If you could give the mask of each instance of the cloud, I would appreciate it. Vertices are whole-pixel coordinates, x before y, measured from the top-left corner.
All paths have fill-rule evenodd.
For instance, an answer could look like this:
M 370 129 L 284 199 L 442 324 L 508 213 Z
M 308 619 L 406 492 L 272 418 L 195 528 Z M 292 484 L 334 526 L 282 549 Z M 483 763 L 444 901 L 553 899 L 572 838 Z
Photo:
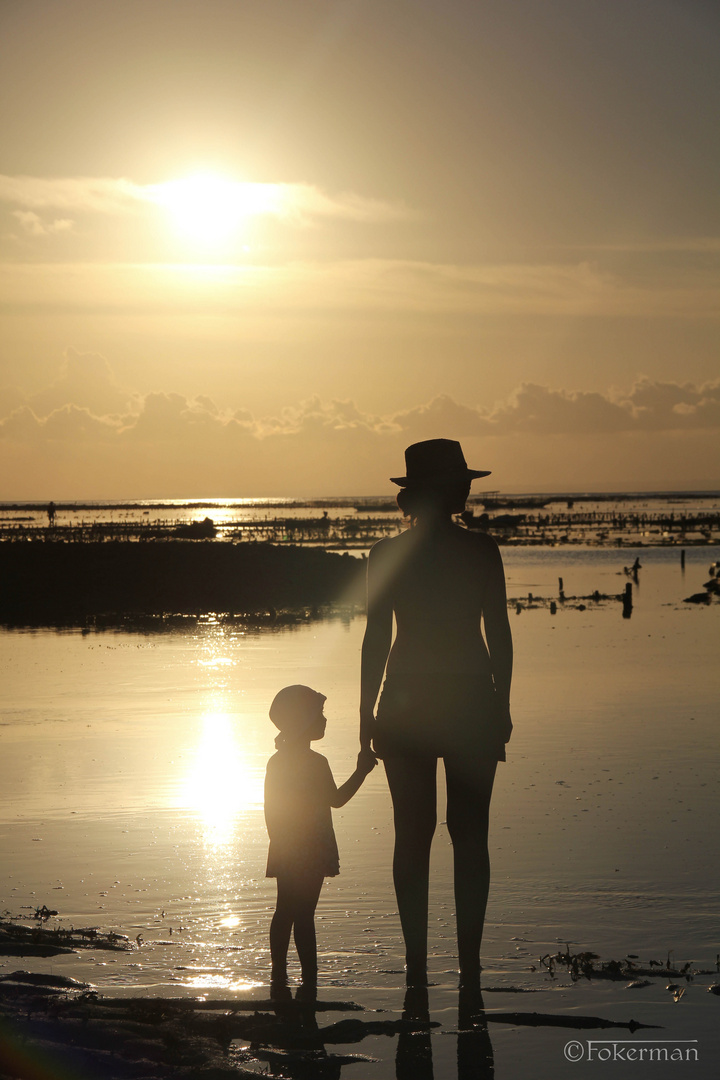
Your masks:
M 35 441 L 43 437 L 44 424 L 28 406 L 21 406 L 13 411 L 7 416 L 0 420 L 0 437 L 10 441 L 24 442 Z
M 0 421 L 0 438 L 19 442 L 46 443 L 60 442 L 73 443 L 86 443 L 105 442 L 115 439 L 121 431 L 121 425 L 118 418 L 94 416 L 88 409 L 69 404 L 55 410 L 46 417 L 40 419 L 28 405 L 21 407 Z
M 176 393 L 153 392 L 145 396 L 138 413 L 125 416 L 121 432 L 122 438 L 143 441 L 176 441 L 206 439 L 220 433 L 228 426 L 236 423 L 232 417 L 221 414 L 214 402 L 205 397 L 191 401 Z
M 55 410 L 71 404 L 87 410 L 94 415 L 100 416 L 127 411 L 137 399 L 135 395 L 118 384 L 107 359 L 101 355 L 89 352 L 83 353 L 69 347 L 65 352 L 58 376 L 51 384 L 28 398 L 27 403 L 39 417 L 46 417 Z
M 260 419 L 254 422 L 255 433 L 262 438 L 273 436 L 290 436 L 310 432 L 329 434 L 361 430 L 378 434 L 393 432 L 399 432 L 400 428 L 391 421 L 374 415 L 361 413 L 351 400 L 334 400 L 328 403 L 322 401 L 317 395 L 295 406 L 285 408 L 279 416 Z
M 461 439 L 467 461 L 494 471 L 493 481 L 507 490 L 573 490 L 672 487 L 714 488 L 720 485 L 720 381 L 696 384 L 638 378 L 626 393 L 574 391 L 524 383 L 506 400 L 489 409 L 454 400 L 447 394 L 392 415 L 373 414 L 349 400 L 326 401 L 314 395 L 271 416 L 254 415 L 247 409 L 227 409 L 206 395 L 190 398 L 168 390 L 139 395 L 120 387 L 105 356 L 69 349 L 56 379 L 40 393 L 28 397 L 15 387 L 0 392 L 7 413 L 0 412 L 0 499 L 163 498 L 227 498 L 232 496 L 366 494 L 389 490 L 389 475 L 402 471 L 404 447 L 423 438 L 446 437 Z
M 665 430 L 688 427 L 720 427 L 720 381 L 712 382 L 696 388 L 693 384 L 660 383 L 645 377 L 636 382 L 628 398 L 628 402 L 639 425 L 649 430 Z
M 89 409 L 70 404 L 52 412 L 44 422 L 44 439 L 51 441 L 65 440 L 76 442 L 84 442 L 107 441 L 113 439 L 119 429 L 119 423 L 111 417 L 95 417 Z
M 303 184 L 276 185 L 280 194 L 278 215 L 307 221 L 317 217 L 335 217 L 367 223 L 392 221 L 413 216 L 411 211 L 401 203 L 391 203 L 363 196 L 350 192 L 329 195 L 315 186 Z
M 521 384 L 506 400 L 489 409 L 458 402 L 448 395 L 439 395 L 427 403 L 387 416 L 362 411 L 349 398 L 326 401 L 315 395 L 272 416 L 255 416 L 247 410 L 225 410 L 212 399 L 202 395 L 192 400 L 176 392 L 152 392 L 143 397 L 119 385 L 107 359 L 101 355 L 68 348 L 56 379 L 44 389 L 28 397 L 17 387 L 0 388 L 0 402 L 5 408 L 5 433 L 42 433 L 47 438 L 59 431 L 71 431 L 73 425 L 92 433 L 92 419 L 124 439 L 140 441 L 198 439 L 231 434 L 251 435 L 258 442 L 302 436 L 331 437 L 358 433 L 381 438 L 400 436 L 421 439 L 447 435 L 476 438 L 519 434 L 546 435 L 611 435 L 621 432 L 650 432 L 712 429 L 720 427 L 720 380 L 699 385 L 638 378 L 628 392 L 616 391 L 604 393 L 553 388 L 530 382 Z
M 39 215 L 33 211 L 14 210 L 13 215 L 20 223 L 24 231 L 31 236 L 42 236 L 71 230 L 74 226 L 74 222 L 70 219 L 56 219 L 51 222 L 44 222 Z
M 82 177 L 50 178 L 0 175 L 0 201 L 22 207 L 14 214 L 32 236 L 48 231 L 35 211 L 49 208 L 114 215 L 136 212 L 151 205 L 167 207 L 220 200 L 230 214 L 235 207 L 248 216 L 267 216 L 306 225 L 319 218 L 338 218 L 367 223 L 388 221 L 411 216 L 409 209 L 402 204 L 373 199 L 353 192 L 329 194 L 316 186 L 304 183 L 264 183 L 237 181 L 221 177 L 192 177 L 145 185 L 123 178 Z M 68 224 L 55 223 L 61 228 L 69 228 Z
M 623 278 L 586 263 L 571 264 L 461 266 L 392 260 L 365 260 L 209 266 L 148 264 L 0 263 L 0 301 L 9 312 L 141 313 L 156 317 L 169 313 L 222 317 L 250 315 L 254 320 L 268 318 L 275 326 L 278 312 L 318 312 L 330 318 L 337 313 L 395 315 L 447 320 L 448 316 L 527 315 L 572 318 L 690 318 L 717 319 L 720 271 L 699 279 L 693 270 L 677 270 L 645 282 Z
M 424 438 L 447 437 L 462 439 L 467 458 L 503 473 L 503 484 L 530 491 L 539 484 L 569 490 L 605 484 L 651 486 L 716 486 L 720 481 L 716 448 L 720 416 L 720 380 L 702 385 L 638 378 L 628 391 L 586 392 L 526 383 L 491 409 L 475 407 L 446 395 L 390 416 L 367 412 L 348 399 L 325 401 L 314 395 L 269 417 L 225 408 L 206 395 L 192 399 L 169 390 L 139 396 L 119 387 L 105 357 L 68 349 L 58 378 L 42 392 L 28 398 L 14 388 L 0 397 L 12 411 L 0 416 L 0 474 L 4 477 L 0 498 L 167 497 L 374 492 L 386 490 L 388 474 L 400 470 L 405 446 Z
M 459 404 L 446 395 L 438 397 L 428 404 L 395 416 L 393 421 L 404 429 L 421 437 L 437 437 L 443 430 L 457 432 L 459 436 L 476 436 L 526 434 L 542 436 L 569 435 L 581 437 L 592 435 L 611 435 L 623 432 L 650 432 L 712 429 L 720 426 L 720 380 L 700 386 L 656 381 L 643 377 L 636 382 L 628 394 L 589 392 L 555 389 L 532 383 L 524 383 L 503 403 L 490 410 L 475 409 Z
M 579 435 L 598 432 L 609 433 L 632 429 L 638 425 L 631 407 L 600 393 L 557 390 L 528 382 L 517 389 L 506 404 L 498 406 L 489 418 L 492 428 L 502 432 L 527 432 L 535 434 L 568 434 Z
M 441 437 L 443 432 L 457 432 L 456 437 L 487 435 L 493 432 L 494 428 L 489 416 L 474 408 L 457 403 L 447 395 L 440 395 L 427 404 L 395 415 L 392 420 L 395 427 L 411 434 L 418 439 Z
M 0 386 L 0 419 L 10 415 L 11 413 L 27 404 L 27 396 L 23 390 L 19 387 L 14 385 Z
M 569 250 L 577 250 L 636 254 L 660 254 L 664 253 L 687 254 L 717 254 L 720 250 L 720 237 L 714 236 L 680 236 L 649 240 L 635 240 L 598 244 L 564 245 Z
M 110 214 L 126 212 L 139 202 L 146 201 L 143 187 L 123 178 L 97 178 L 85 177 L 63 178 L 48 178 L 0 175 L 0 201 L 35 210 L 49 208 L 79 210 Z

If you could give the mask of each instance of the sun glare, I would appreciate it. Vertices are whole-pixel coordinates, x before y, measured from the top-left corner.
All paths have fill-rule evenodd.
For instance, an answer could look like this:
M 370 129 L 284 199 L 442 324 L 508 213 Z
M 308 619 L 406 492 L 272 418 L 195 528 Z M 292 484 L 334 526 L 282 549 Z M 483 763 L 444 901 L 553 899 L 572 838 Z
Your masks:
M 192 807 L 203 822 L 206 838 L 210 843 L 223 845 L 232 838 L 236 817 L 251 805 L 262 803 L 262 778 L 253 774 L 246 760 L 236 734 L 236 720 L 220 712 L 204 715 L 200 740 L 195 750 L 193 762 L 182 789 L 180 800 L 182 804 Z
M 159 184 L 154 189 L 152 199 L 168 211 L 177 230 L 196 243 L 215 247 L 236 238 L 243 224 L 251 217 L 281 213 L 283 200 L 281 185 L 235 181 L 213 174 L 201 174 Z

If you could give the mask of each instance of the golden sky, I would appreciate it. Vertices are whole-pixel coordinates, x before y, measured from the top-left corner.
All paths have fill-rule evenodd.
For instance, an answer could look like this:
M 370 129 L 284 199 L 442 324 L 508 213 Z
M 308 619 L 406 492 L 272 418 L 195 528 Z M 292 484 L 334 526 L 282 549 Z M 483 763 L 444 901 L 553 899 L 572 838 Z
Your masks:
M 473 467 L 493 469 L 486 486 L 514 491 L 720 488 L 718 136 L 720 7 L 700 0 L 264 0 L 24 0 L 0 6 L 0 499 L 186 497 L 384 493 L 401 468 L 404 445 L 429 436 L 459 437 Z

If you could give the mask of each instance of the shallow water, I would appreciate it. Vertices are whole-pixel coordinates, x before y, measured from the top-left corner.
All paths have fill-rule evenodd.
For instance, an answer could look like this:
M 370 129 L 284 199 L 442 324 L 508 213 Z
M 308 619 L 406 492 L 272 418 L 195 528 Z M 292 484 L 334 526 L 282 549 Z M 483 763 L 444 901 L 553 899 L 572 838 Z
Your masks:
M 52 970 L 83 978 L 112 993 L 227 993 L 267 983 L 267 933 L 274 884 L 263 877 L 266 843 L 261 804 L 264 764 L 274 748 L 267 703 L 282 684 L 305 681 L 327 694 L 328 731 L 320 749 L 340 783 L 354 768 L 361 618 L 347 617 L 275 631 L 253 631 L 207 619 L 171 633 L 0 630 L 0 657 L 5 675 L 0 728 L 0 907 L 26 918 L 41 904 L 58 910 L 60 925 L 97 926 L 141 938 L 135 952 L 55 959 Z M 682 600 L 700 589 L 718 549 L 690 550 L 684 574 L 676 551 L 644 551 L 632 618 L 624 620 L 619 602 L 560 605 L 554 617 L 544 606 L 511 615 L 515 637 L 514 732 L 506 764 L 499 767 L 491 825 L 493 877 L 484 951 L 486 985 L 542 989 L 555 1007 L 635 1019 L 666 1009 L 668 995 L 658 983 L 629 1005 L 617 987 L 595 987 L 591 1006 L 580 988 L 529 970 L 560 942 L 618 959 L 629 953 L 712 968 L 718 951 L 717 902 L 720 875 L 714 850 L 720 814 L 717 723 L 719 603 L 699 608 Z M 334 814 L 343 872 L 326 883 L 317 914 L 323 993 L 399 1010 L 402 961 L 399 930 L 390 880 L 392 832 L 389 798 L 381 769 L 376 769 L 352 803 Z M 626 553 L 611 550 L 512 550 L 505 553 L 510 596 L 555 596 L 560 575 L 568 597 L 622 591 Z M 453 1028 L 454 936 L 449 840 L 441 823 L 434 846 L 431 905 L 431 1003 L 441 1023 Z M 530 1035 L 498 1024 L 492 1032 L 498 1070 L 511 1077 Z M 348 1076 L 393 1076 L 393 1046 L 381 1037 L 360 1048 L 381 1058 L 378 1065 L 354 1066 Z M 550 1046 L 547 1074 L 562 1075 L 564 1033 L 532 1031 L 533 1047 Z M 455 1075 L 455 1041 L 433 1036 L 436 1076 Z M 513 994 L 485 1002 L 495 1010 L 548 1008 Z M 696 1018 L 718 1001 L 695 985 Z M 19 966 L 13 958 L 0 960 L 0 973 Z

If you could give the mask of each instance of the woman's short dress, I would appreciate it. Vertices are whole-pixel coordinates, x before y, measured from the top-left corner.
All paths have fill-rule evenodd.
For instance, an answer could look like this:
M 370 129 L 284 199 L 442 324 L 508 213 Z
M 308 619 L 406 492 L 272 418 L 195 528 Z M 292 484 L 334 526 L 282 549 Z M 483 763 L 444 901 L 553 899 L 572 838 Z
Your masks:
M 373 741 L 374 750 L 380 757 L 403 756 L 431 756 L 440 757 L 464 755 L 502 761 L 506 760 L 504 720 L 497 703 L 495 688 L 490 673 L 482 669 L 475 673 L 388 673 L 378 705 Z
M 265 814 L 270 840 L 266 877 L 290 876 L 296 878 L 338 875 L 339 871 L 338 849 L 332 823 L 331 799 L 336 789 L 327 759 L 308 748 L 282 747 L 268 762 L 265 784 Z

